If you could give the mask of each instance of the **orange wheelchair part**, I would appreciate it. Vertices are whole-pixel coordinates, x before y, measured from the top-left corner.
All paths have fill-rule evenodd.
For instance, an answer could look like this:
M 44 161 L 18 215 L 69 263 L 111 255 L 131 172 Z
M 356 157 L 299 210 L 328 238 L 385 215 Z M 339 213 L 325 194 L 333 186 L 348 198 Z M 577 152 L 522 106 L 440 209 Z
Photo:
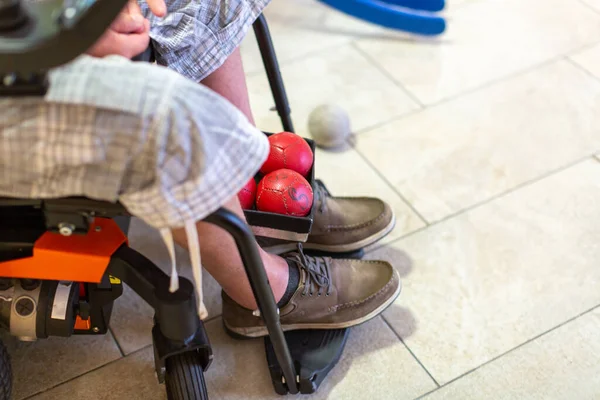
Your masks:
M 0 276 L 8 278 L 20 278 L 31 279 L 99 283 L 104 275 L 114 252 L 127 242 L 127 238 L 114 220 L 105 218 L 96 218 L 90 225 L 89 233 L 85 235 L 78 235 L 64 236 L 56 233 L 46 232 L 34 243 L 33 256 L 4 262 L 0 262 Z

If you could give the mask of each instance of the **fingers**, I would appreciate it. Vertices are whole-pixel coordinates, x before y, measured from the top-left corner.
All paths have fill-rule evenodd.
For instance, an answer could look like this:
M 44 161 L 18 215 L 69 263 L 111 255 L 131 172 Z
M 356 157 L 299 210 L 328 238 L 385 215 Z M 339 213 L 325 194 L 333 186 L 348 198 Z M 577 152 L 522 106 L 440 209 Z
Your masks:
M 110 27 L 114 32 L 126 34 L 127 33 L 142 33 L 145 28 L 145 19 L 140 13 L 136 14 L 136 13 L 121 12 Z
M 139 5 L 136 0 L 130 0 L 126 5 L 123 10 L 122 12 L 132 15 L 143 15 Z
M 148 47 L 150 42 L 149 31 L 149 23 L 147 20 L 144 25 L 144 30 L 140 33 L 135 33 L 123 34 L 110 30 L 85 53 L 92 56 L 101 58 L 111 55 L 120 55 L 130 59 L 145 51 Z
M 131 0 L 127 4 L 112 25 L 112 29 L 120 33 L 142 33 L 144 26 L 144 17 L 138 4 L 135 0 Z M 149 0 L 148 5 L 155 8 L 151 10 L 156 14 L 159 13 L 166 14 L 166 7 L 163 0 Z M 154 12 L 158 7 L 159 11 Z
M 145 51 L 148 47 L 150 43 L 149 30 L 149 22 L 145 19 L 145 25 L 144 32 L 140 33 L 132 34 L 120 34 L 116 37 L 115 44 L 116 48 L 121 49 L 118 53 L 130 59 L 140 54 Z
M 111 30 L 107 30 L 101 37 L 101 38 L 97 40 L 95 44 L 86 51 L 86 55 L 87 54 L 94 57 L 103 57 L 109 54 L 110 40 L 114 32 Z
M 149 7 L 153 14 L 154 14 L 158 17 L 163 17 L 166 15 L 167 9 L 166 5 L 164 0 L 146 0 Z

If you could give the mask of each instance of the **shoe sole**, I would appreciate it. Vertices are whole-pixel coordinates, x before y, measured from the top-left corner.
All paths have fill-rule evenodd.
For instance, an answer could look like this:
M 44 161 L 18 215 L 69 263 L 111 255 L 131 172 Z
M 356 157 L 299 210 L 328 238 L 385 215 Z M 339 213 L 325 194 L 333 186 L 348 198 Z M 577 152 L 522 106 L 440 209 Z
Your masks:
M 281 325 L 284 332 L 297 330 L 342 329 L 357 326 L 369 321 L 383 312 L 397 299 L 400 294 L 402 287 L 402 283 L 400 280 L 398 287 L 392 296 L 381 305 L 366 316 L 353 320 L 340 323 L 334 323 L 330 324 L 324 323 L 313 323 Z M 266 326 L 253 327 L 249 328 L 235 328 L 228 325 L 224 318 L 223 321 L 223 325 L 228 334 L 234 338 L 239 339 L 247 339 L 263 337 L 269 335 Z
M 382 230 L 368 237 L 353 243 L 337 245 L 326 245 L 314 243 L 310 243 L 306 242 L 302 244 L 305 250 L 312 250 L 333 253 L 344 253 L 356 251 L 375 243 L 388 235 L 394 229 L 396 222 L 396 218 L 393 214 L 389 224 Z M 268 253 L 278 255 L 293 251 L 297 248 L 295 243 L 286 243 L 262 248 Z

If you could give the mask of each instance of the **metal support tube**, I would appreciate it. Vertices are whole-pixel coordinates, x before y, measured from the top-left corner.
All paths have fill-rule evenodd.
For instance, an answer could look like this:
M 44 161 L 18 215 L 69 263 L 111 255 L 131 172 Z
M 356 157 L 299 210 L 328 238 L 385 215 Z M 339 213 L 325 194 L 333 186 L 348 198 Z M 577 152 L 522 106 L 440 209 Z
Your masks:
M 282 123 L 283 129 L 289 132 L 295 132 L 291 118 L 291 112 L 283 81 L 269 30 L 265 17 L 261 14 L 254 23 L 253 27 L 261 55 L 275 103 L 275 106 Z
M 297 394 L 298 390 L 295 367 L 281 326 L 277 306 L 267 276 L 266 272 L 258 251 L 258 246 L 250 229 L 238 216 L 225 209 L 221 208 L 203 220 L 225 229 L 235 240 L 237 246 L 254 295 L 274 348 L 276 357 L 282 368 L 286 383 L 290 394 Z

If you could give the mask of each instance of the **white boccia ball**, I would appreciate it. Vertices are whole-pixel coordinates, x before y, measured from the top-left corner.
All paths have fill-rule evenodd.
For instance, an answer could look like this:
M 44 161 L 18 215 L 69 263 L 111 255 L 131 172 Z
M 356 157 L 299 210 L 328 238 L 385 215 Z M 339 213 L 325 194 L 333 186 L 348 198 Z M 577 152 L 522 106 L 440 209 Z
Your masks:
M 309 117 L 308 124 L 309 131 L 317 146 L 325 148 L 334 148 L 343 145 L 348 139 L 351 133 L 350 119 L 346 111 L 337 105 L 329 104 L 325 104 L 319 106 L 312 111 Z

